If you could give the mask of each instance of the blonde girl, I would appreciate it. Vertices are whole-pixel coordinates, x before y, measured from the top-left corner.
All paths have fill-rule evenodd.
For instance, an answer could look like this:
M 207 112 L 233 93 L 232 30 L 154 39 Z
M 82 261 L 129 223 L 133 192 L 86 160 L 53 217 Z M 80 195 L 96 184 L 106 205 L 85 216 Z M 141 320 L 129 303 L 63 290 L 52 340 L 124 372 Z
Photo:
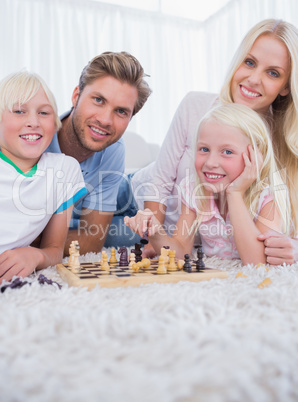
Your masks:
M 198 131 L 195 164 L 196 174 L 184 179 L 181 183 L 182 205 L 181 213 L 173 236 L 169 237 L 151 210 L 140 211 L 134 218 L 125 218 L 125 223 L 133 230 L 141 235 L 148 229 L 149 240 L 158 255 L 162 246 L 167 245 L 176 250 L 177 256 L 181 257 L 192 250 L 197 229 L 200 233 L 204 251 L 208 256 L 215 255 L 221 258 L 240 258 L 244 264 L 266 262 L 264 243 L 258 240 L 257 236 L 269 229 L 288 234 L 291 226 L 290 209 L 287 190 L 278 171 L 267 126 L 263 119 L 249 107 L 237 104 L 226 104 L 214 108 L 201 120 Z

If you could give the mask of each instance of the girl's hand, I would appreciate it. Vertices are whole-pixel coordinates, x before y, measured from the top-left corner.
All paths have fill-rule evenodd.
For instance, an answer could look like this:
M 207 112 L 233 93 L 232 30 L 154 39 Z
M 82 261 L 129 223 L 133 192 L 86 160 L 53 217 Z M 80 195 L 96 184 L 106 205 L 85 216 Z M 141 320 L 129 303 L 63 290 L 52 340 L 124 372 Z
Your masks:
M 40 263 L 42 259 L 42 255 L 41 251 L 33 247 L 24 247 L 11 250 L 7 250 L 0 255 L 0 284 L 4 279 L 10 281 L 14 276 L 25 277 L 31 274 Z
M 252 184 L 256 180 L 257 176 L 257 164 L 255 156 L 255 152 L 252 146 L 248 145 L 248 151 L 249 155 L 243 153 L 243 157 L 245 165 L 242 173 L 227 187 L 226 194 L 239 193 L 243 196 L 246 191 Z M 261 168 L 263 163 L 263 157 L 260 151 L 258 149 L 256 150 L 259 172 Z
M 124 223 L 131 229 L 142 237 L 147 230 L 148 230 L 148 237 L 153 236 L 156 232 L 157 234 L 158 229 L 161 225 L 160 223 L 155 216 L 153 212 L 149 209 L 145 209 L 144 211 L 138 211 L 138 212 L 135 216 L 130 218 L 126 216 L 124 219 Z

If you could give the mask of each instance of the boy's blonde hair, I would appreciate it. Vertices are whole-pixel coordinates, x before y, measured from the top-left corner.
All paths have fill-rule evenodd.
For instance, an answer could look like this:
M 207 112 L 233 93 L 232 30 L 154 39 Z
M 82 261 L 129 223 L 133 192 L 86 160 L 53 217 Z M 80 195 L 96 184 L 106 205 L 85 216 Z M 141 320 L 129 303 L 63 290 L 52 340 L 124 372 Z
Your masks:
M 2 118 L 2 114 L 5 109 L 12 111 L 15 104 L 22 105 L 26 103 L 35 96 L 40 87 L 43 89 L 53 109 L 55 117 L 55 123 L 57 131 L 61 126 L 61 122 L 58 115 L 56 102 L 54 96 L 43 79 L 39 75 L 23 70 L 9 75 L 0 81 L 0 122 Z
M 267 35 L 281 41 L 287 48 L 291 63 L 291 71 L 288 85 L 290 90 L 289 94 L 285 96 L 278 95 L 271 106 L 270 121 L 269 121 L 272 134 L 272 138 L 275 154 L 278 160 L 280 170 L 286 168 L 284 179 L 288 186 L 291 205 L 292 217 L 296 231 L 290 235 L 297 236 L 298 220 L 298 194 L 297 190 L 298 186 L 298 79 L 298 31 L 295 26 L 285 21 L 273 19 L 268 19 L 262 21 L 257 24 L 246 34 L 233 58 L 220 94 L 220 98 L 223 103 L 229 103 L 233 102 L 231 90 L 231 84 L 234 74 L 243 62 L 251 49 L 254 43 L 260 36 Z
M 205 123 L 210 121 L 227 126 L 233 127 L 238 129 L 249 138 L 250 142 L 254 149 L 256 162 L 257 162 L 257 148 L 263 156 L 263 163 L 261 167 L 257 165 L 257 178 L 253 184 L 248 188 L 244 196 L 244 202 L 253 219 L 257 216 L 259 198 L 262 191 L 269 186 L 272 196 L 281 216 L 283 225 L 283 232 L 289 235 L 291 224 L 290 204 L 289 202 L 287 189 L 283 181 L 275 160 L 273 149 L 269 134 L 269 130 L 265 121 L 254 111 L 248 107 L 243 105 L 230 103 L 232 104 L 221 105 L 214 108 L 204 116 L 199 125 L 197 136 L 197 143 L 199 137 L 201 128 Z M 198 210 L 203 211 L 208 210 L 208 199 L 207 192 L 197 179 L 196 193 Z M 202 219 L 199 215 L 196 225 L 200 224 Z

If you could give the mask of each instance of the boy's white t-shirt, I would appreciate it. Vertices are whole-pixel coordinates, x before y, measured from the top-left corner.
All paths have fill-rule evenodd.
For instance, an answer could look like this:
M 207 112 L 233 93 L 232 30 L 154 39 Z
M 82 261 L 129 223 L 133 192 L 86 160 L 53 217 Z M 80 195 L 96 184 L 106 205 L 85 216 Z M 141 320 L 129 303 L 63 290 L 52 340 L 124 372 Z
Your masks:
M 4 155 L 0 151 L 0 181 L 1 185 L 0 206 L 0 220 L 1 224 L 0 237 L 0 253 L 10 249 L 29 246 L 39 235 L 44 229 L 54 213 L 58 213 L 66 209 L 87 193 L 79 164 L 74 158 L 62 154 L 44 153 L 36 165 L 29 172 L 25 174 Z

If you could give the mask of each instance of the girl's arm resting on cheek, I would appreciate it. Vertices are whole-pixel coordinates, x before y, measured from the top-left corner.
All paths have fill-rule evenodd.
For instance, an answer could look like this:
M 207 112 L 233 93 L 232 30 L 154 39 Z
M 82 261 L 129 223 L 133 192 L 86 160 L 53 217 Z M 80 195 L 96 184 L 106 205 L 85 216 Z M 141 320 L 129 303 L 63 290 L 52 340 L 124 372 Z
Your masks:
M 253 221 L 246 207 L 241 194 L 236 192 L 234 193 L 227 194 L 228 206 L 231 223 L 233 227 L 233 233 L 234 239 L 238 252 L 243 264 L 250 264 L 266 263 L 265 247 L 263 242 L 258 240 L 258 235 L 259 235 L 269 229 L 277 230 L 281 230 L 281 221 L 279 213 L 272 202 L 267 203 L 261 211 L 256 222 Z
M 54 214 L 48 223 L 43 233 L 40 246 L 40 249 L 33 247 L 24 247 L 6 251 L 0 255 L 0 284 L 4 279 L 8 281 L 12 279 L 14 275 L 23 277 L 27 276 L 34 272 L 35 269 L 42 269 L 56 264 L 62 260 L 63 254 L 64 242 L 65 242 L 72 211 L 72 207 L 69 207 L 68 209 L 58 214 Z
M 172 249 L 176 250 L 176 257 L 183 258 L 185 254 L 191 252 L 194 240 L 194 233 L 190 234 L 190 230 L 196 218 L 195 212 L 189 209 L 182 203 L 181 214 L 177 223 L 177 226 L 172 237 L 169 237 L 166 233 L 161 224 L 156 218 L 152 211 L 148 209 L 138 212 L 136 216 L 131 218 L 125 217 L 125 223 L 133 230 L 141 236 L 148 228 L 148 238 L 158 256 L 160 253 L 160 249 L 164 246 L 168 246 Z

